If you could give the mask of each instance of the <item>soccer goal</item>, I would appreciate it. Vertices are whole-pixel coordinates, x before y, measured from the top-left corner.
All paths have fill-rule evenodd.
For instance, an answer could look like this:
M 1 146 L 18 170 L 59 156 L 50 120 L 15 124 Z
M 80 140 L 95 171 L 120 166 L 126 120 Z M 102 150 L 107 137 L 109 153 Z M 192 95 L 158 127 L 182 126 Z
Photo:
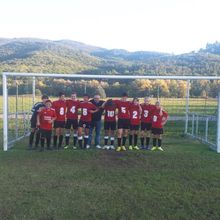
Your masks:
M 120 97 L 122 91 L 128 91 L 130 98 L 135 97 L 142 98 L 148 96 L 154 102 L 159 99 L 162 105 L 169 114 L 169 128 L 167 132 L 179 133 L 183 135 L 187 138 L 192 138 L 208 144 L 214 151 L 220 152 L 220 98 L 218 88 L 218 81 L 220 77 L 216 76 L 169 76 L 147 75 L 97 75 L 36 73 L 16 73 L 4 72 L 2 75 L 3 103 L 3 107 L 1 115 L 1 119 L 3 123 L 3 149 L 5 151 L 14 146 L 17 141 L 29 135 L 30 129 L 30 125 L 31 109 L 35 102 L 40 101 L 41 94 L 46 94 L 50 96 L 52 100 L 56 98 L 56 94 L 60 91 L 64 91 L 69 96 L 72 91 L 76 91 L 79 97 L 86 93 L 90 94 L 99 93 L 104 98 L 113 98 Z

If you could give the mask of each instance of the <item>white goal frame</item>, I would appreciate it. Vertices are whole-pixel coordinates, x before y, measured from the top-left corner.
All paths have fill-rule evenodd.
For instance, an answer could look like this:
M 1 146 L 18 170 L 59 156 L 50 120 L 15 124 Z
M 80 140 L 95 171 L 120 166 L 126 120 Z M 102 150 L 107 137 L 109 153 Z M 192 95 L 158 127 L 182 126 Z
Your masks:
M 188 120 L 189 98 L 189 82 L 193 80 L 220 80 L 220 76 L 177 76 L 171 75 L 165 76 L 167 75 L 161 76 L 163 75 L 157 76 L 159 75 L 103 75 L 73 74 L 69 74 L 47 73 L 30 73 L 8 72 L 4 72 L 2 73 L 3 81 L 3 150 L 6 151 L 8 150 L 8 95 L 7 78 L 10 77 L 22 76 L 27 77 L 33 77 L 33 79 L 36 77 L 43 77 L 64 78 L 87 79 L 135 79 L 164 80 L 183 80 L 187 81 L 186 105 L 185 124 L 185 134 L 187 134 Z M 218 105 L 217 128 L 216 152 L 220 153 L 220 93 L 219 91 L 218 100 Z M 33 87 L 33 91 L 35 90 L 35 86 L 34 85 L 35 81 L 34 79 Z M 33 100 L 34 102 L 34 98 L 33 96 Z

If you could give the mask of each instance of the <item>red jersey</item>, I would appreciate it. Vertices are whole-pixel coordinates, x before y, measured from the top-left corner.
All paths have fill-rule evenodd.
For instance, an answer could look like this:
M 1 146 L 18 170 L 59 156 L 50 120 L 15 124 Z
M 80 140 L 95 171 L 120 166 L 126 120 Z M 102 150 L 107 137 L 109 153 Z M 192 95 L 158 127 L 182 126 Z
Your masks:
M 66 101 L 58 100 L 56 102 L 55 100 L 52 104 L 52 108 L 54 108 L 56 113 L 57 118 L 56 121 L 65 121 L 66 117 Z
M 66 101 L 66 105 L 67 109 L 66 116 L 67 119 L 78 119 L 78 110 L 80 103 L 80 101 L 79 100 L 75 100 L 75 101 L 71 99 L 67 100 Z
M 92 117 L 92 113 L 89 111 L 94 110 L 98 109 L 97 108 L 95 105 L 90 102 L 80 102 L 79 107 L 80 109 L 81 107 L 81 115 L 80 120 L 86 122 L 91 122 Z
M 151 115 L 152 117 L 152 112 L 156 109 L 155 105 L 147 104 L 141 104 L 142 111 L 141 118 L 141 122 L 146 123 L 150 123 L 152 122 L 152 118 Z
M 43 109 L 40 113 L 39 111 L 40 123 L 40 128 L 43 129 L 48 130 L 52 130 L 52 123 L 50 123 L 51 120 L 55 118 L 56 118 L 56 114 L 54 109 L 50 108 L 47 108 Z
M 130 115 L 129 108 L 131 103 L 129 101 L 115 100 L 114 101 L 114 102 L 116 105 L 118 109 L 118 119 L 130 119 Z
M 138 105 L 134 105 L 136 104 L 131 103 L 129 110 L 130 110 L 130 121 L 131 125 L 139 125 L 140 123 L 140 112 L 141 114 L 140 110 L 140 106 Z
M 116 106 L 106 106 L 104 107 L 105 111 L 105 116 L 104 121 L 109 122 L 111 122 L 114 121 L 112 122 L 116 121 L 116 116 L 115 112 L 116 110 Z
M 163 128 L 162 121 L 163 123 L 163 119 L 168 117 L 168 113 L 163 110 L 162 111 L 162 115 L 160 115 L 160 110 L 157 110 L 157 109 L 153 111 L 152 116 L 152 127 L 155 128 Z

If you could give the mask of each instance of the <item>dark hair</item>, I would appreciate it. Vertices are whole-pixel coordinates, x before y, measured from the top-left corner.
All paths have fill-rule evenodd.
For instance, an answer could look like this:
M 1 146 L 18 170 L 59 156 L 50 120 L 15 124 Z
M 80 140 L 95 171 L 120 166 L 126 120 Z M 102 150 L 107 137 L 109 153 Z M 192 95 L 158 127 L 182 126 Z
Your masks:
M 132 99 L 134 100 L 131 102 L 134 102 L 135 100 L 138 101 L 140 100 L 136 97 Z
M 125 92 L 123 92 L 122 95 L 122 97 L 128 97 L 128 94 Z
M 108 107 L 112 107 L 116 105 L 115 104 L 112 99 L 108 99 L 106 102 L 106 106 Z
M 89 97 L 87 98 L 91 97 L 87 94 L 84 94 L 83 97 Z
M 52 104 L 52 101 L 48 99 L 46 102 L 47 104 L 48 102 Z
M 63 94 L 64 95 L 66 94 L 63 92 L 59 92 L 58 95 L 60 98 Z
M 46 95 L 42 95 L 41 99 L 48 99 L 50 98 Z

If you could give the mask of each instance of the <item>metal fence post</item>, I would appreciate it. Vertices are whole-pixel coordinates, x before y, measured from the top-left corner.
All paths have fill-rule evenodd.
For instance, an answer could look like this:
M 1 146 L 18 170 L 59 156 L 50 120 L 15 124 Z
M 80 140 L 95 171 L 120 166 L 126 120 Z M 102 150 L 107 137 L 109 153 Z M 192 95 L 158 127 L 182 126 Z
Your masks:
M 220 93 L 219 91 L 218 98 L 218 108 L 217 123 L 217 137 L 216 150 L 219 154 L 220 152 Z
M 194 124 L 195 114 L 193 112 L 192 117 L 192 135 L 194 138 Z
M 197 113 L 196 118 L 196 137 L 198 137 L 198 129 L 199 121 L 199 117 Z
M 188 123 L 189 115 L 188 117 L 189 109 L 189 94 L 190 82 L 191 81 L 187 80 L 187 84 L 186 99 L 186 106 L 185 121 L 185 132 L 183 133 L 187 134 L 188 132 Z
M 32 90 L 33 95 L 32 93 L 33 97 L 32 95 L 32 100 L 33 104 L 32 102 L 33 106 L 35 103 L 36 96 L 35 98 L 36 94 L 36 79 L 37 78 L 33 77 Z
M 205 132 L 205 140 L 207 143 L 208 139 L 208 125 L 209 119 L 210 118 L 206 117 L 206 121 Z
M 3 73 L 3 103 L 3 150 L 6 151 L 8 150 L 8 98 L 7 81 L 7 75 Z

